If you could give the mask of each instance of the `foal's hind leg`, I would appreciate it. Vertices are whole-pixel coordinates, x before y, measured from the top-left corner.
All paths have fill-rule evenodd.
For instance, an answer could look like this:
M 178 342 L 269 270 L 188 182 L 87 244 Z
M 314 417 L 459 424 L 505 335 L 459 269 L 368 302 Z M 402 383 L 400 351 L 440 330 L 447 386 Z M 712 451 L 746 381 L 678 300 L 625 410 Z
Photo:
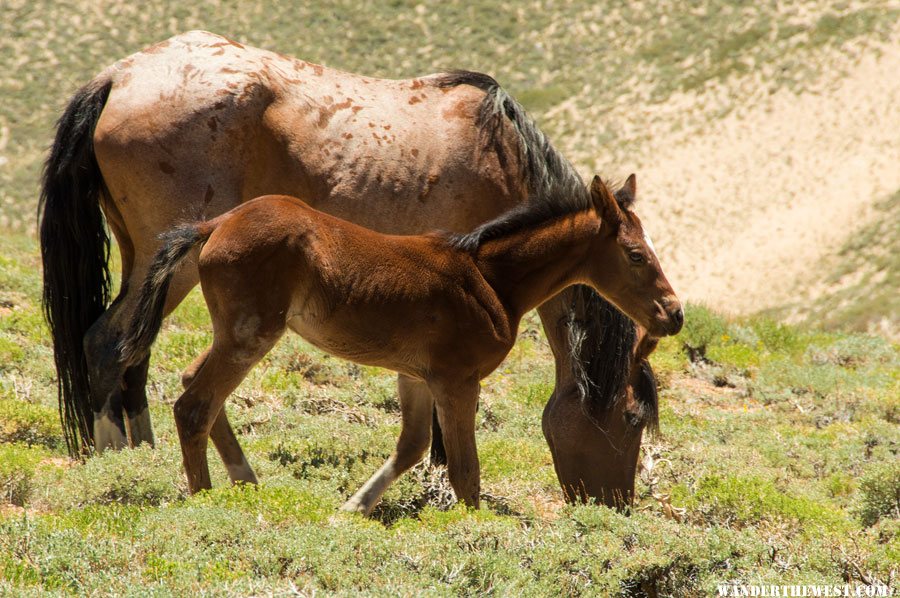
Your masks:
M 251 368 L 274 346 L 283 331 L 282 327 L 272 333 L 260 336 L 257 330 L 245 330 L 241 339 L 216 337 L 207 357 L 186 390 L 174 406 L 175 418 L 183 455 L 184 465 L 191 494 L 211 487 L 207 458 L 207 440 L 227 398 L 239 385 Z
M 223 405 L 210 431 L 210 437 L 225 465 L 232 483 L 257 483 L 257 477 L 248 462 L 227 419 L 226 411 Z M 211 349 L 207 349 L 186 369 L 182 376 L 182 384 L 184 388 L 188 388 L 200 369 L 206 361 Z
M 429 444 L 431 419 L 433 401 L 431 393 L 425 384 L 401 374 L 398 379 L 399 394 L 401 405 L 402 428 L 395 451 L 373 477 L 342 506 L 342 510 L 370 514 L 373 509 L 389 486 L 404 472 L 420 461 Z

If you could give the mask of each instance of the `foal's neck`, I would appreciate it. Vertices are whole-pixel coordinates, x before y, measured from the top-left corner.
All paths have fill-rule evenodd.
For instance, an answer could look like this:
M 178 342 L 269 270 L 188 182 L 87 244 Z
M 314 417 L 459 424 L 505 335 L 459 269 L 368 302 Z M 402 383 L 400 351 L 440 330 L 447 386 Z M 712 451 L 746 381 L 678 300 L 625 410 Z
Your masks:
M 596 237 L 600 221 L 593 208 L 563 215 L 505 236 L 487 241 L 479 249 L 475 262 L 485 278 L 514 318 L 519 318 L 568 286 L 587 281 L 586 267 L 592 240 Z

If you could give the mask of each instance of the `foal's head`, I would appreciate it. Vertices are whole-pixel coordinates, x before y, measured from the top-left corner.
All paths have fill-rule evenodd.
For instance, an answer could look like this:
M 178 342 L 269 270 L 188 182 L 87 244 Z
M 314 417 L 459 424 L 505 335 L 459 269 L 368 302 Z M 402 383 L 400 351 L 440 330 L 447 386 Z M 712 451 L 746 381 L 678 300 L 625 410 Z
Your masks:
M 631 208 L 636 196 L 636 177 L 632 174 L 614 196 L 600 178 L 595 176 L 590 189 L 594 207 L 602 223 L 590 255 L 597 257 L 589 266 L 589 277 L 599 292 L 655 337 L 674 334 L 680 331 L 684 318 L 681 304 L 663 273 L 651 242 L 644 232 L 640 220 Z

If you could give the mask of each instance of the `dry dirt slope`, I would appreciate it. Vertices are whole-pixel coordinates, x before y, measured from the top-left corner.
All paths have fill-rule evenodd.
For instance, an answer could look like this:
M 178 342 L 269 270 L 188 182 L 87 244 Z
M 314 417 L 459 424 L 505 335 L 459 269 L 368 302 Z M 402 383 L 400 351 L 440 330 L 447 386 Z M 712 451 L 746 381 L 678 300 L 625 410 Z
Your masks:
M 774 73 L 764 68 L 705 88 L 698 93 L 676 94 L 664 105 L 626 105 L 606 115 L 607 124 L 622 119 L 647 126 L 654 134 L 613 153 L 617 162 L 638 171 L 644 217 L 677 290 L 688 299 L 703 302 L 725 312 L 746 313 L 795 303 L 795 318 L 805 315 L 804 303 L 814 303 L 836 288 L 821 283 L 835 266 L 831 256 L 862 228 L 884 215 L 871 207 L 900 190 L 900 28 L 895 28 L 887 43 L 849 42 L 840 47 L 806 56 L 813 73 L 800 90 L 774 85 Z M 590 165 L 591 151 L 574 152 Z M 896 319 L 884 331 L 896 336 Z M 888 282 L 887 272 L 880 272 L 875 281 Z M 607 165 L 599 160 L 592 165 L 598 170 Z M 884 245 L 883 253 L 900 249 Z M 885 238 L 874 238 L 872 243 L 886 243 Z

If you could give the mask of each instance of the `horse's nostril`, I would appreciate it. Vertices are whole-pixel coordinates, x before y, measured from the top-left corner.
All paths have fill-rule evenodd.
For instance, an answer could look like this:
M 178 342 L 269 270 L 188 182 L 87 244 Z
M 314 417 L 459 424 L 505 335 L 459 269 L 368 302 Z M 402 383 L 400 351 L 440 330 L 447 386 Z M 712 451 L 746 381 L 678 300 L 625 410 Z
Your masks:
M 684 314 L 683 309 L 680 307 L 671 314 L 673 319 L 679 327 L 683 325 L 684 321 Z

